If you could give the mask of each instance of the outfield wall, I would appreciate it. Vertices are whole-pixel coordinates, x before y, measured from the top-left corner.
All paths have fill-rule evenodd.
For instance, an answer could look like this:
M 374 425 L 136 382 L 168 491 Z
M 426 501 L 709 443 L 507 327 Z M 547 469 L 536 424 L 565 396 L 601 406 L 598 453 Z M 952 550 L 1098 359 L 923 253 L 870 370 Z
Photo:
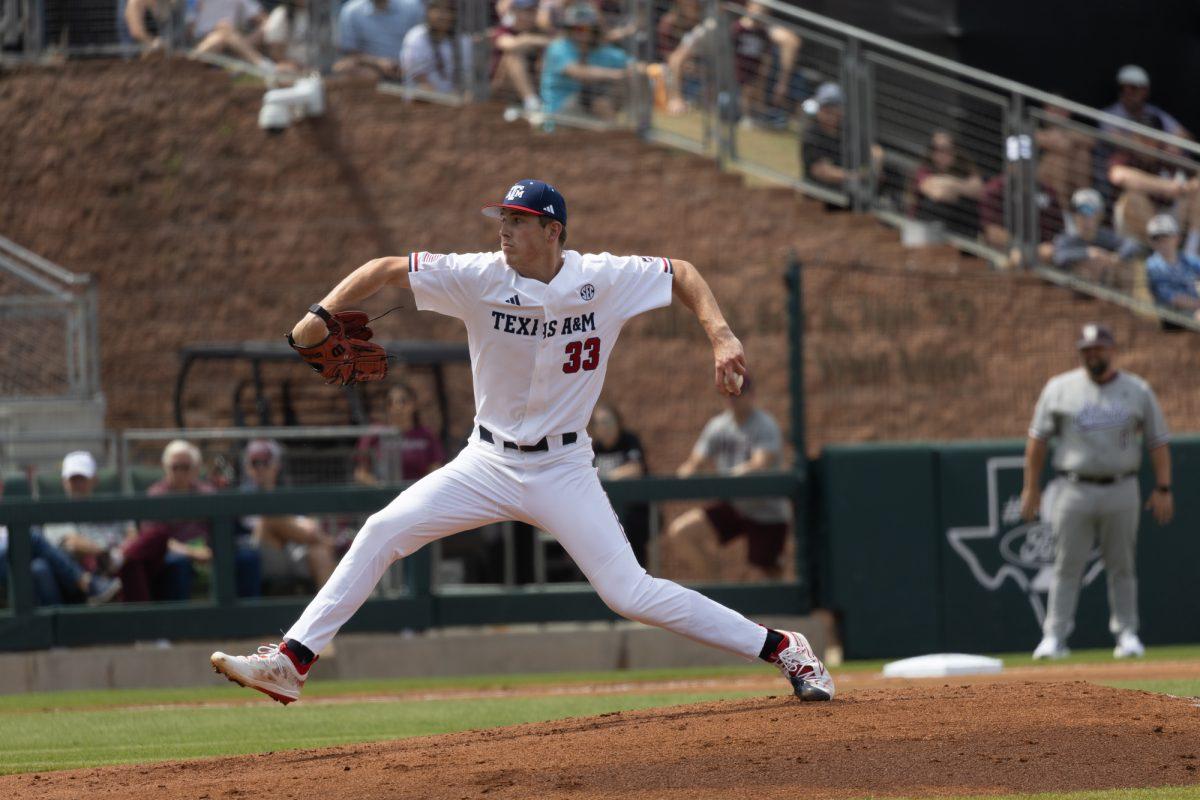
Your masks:
M 1032 650 L 1039 638 L 1051 573 L 1054 546 L 1045 525 L 1021 523 L 1017 513 L 1023 474 L 1023 441 L 950 444 L 879 445 L 826 447 L 820 460 L 818 498 L 819 605 L 833 611 L 840 621 L 847 658 L 878 658 L 947 651 L 990 652 Z M 1200 592 L 1196 591 L 1200 568 L 1200 501 L 1200 437 L 1188 437 L 1171 443 L 1177 517 L 1162 528 L 1144 511 L 1137 546 L 1143 640 L 1151 644 L 1200 642 Z M 1105 576 L 1096 551 L 1088 563 L 1072 647 L 1109 646 Z M 1143 490 L 1154 485 L 1147 457 L 1140 479 Z

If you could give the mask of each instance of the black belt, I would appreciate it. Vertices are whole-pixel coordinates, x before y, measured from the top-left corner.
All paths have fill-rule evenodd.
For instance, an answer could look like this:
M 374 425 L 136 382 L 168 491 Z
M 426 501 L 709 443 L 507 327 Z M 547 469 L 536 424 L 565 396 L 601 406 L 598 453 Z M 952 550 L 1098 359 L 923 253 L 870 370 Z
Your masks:
M 546 436 L 531 445 L 519 445 L 513 442 L 503 441 L 504 449 L 511 449 L 523 452 L 538 452 L 550 450 Z M 495 443 L 495 437 L 488 429 L 480 424 L 479 428 L 480 440 L 489 443 Z M 561 435 L 563 446 L 574 444 L 578 438 L 576 432 L 569 432 Z
M 1085 475 L 1073 472 L 1065 472 L 1059 471 L 1058 475 L 1065 478 L 1070 481 L 1074 482 L 1087 483 L 1101 485 L 1110 485 L 1130 477 L 1135 474 L 1131 472 L 1116 476 L 1099 476 Z

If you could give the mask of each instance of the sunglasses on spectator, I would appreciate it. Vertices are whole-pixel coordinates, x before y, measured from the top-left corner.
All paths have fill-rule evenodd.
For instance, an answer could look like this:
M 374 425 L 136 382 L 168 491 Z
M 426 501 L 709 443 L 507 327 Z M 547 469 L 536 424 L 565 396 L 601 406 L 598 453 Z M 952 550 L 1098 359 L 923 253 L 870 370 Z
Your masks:
M 271 459 L 267 458 L 265 459 L 254 459 L 250 460 L 249 465 L 253 468 L 265 468 L 270 466 L 274 463 Z

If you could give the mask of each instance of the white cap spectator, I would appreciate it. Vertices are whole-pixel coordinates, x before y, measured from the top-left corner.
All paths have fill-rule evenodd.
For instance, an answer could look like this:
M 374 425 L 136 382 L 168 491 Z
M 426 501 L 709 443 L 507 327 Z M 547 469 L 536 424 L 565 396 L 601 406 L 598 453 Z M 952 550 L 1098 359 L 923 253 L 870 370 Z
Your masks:
M 1090 188 L 1083 188 L 1074 192 L 1071 198 L 1071 207 L 1074 212 L 1087 216 L 1091 216 L 1104 211 L 1104 202 L 1102 196 L 1097 190 Z
M 1171 214 L 1159 214 L 1151 218 L 1147 226 L 1147 236 L 1152 239 L 1160 236 L 1177 235 L 1180 233 L 1179 223 Z
M 96 475 L 97 465 L 94 458 L 89 452 L 80 450 L 68 453 L 63 459 L 62 468 L 62 478 L 67 479 L 77 476 L 81 476 L 90 479 Z
M 803 110 L 810 115 L 815 114 L 820 108 L 828 106 L 840 106 L 844 104 L 844 95 L 840 85 L 834 82 L 827 82 L 820 85 L 812 97 L 803 103 Z
M 1150 87 L 1150 79 L 1148 73 L 1140 66 L 1133 64 L 1129 64 L 1122 67 L 1117 74 L 1117 85 L 1123 85 L 1145 87 Z

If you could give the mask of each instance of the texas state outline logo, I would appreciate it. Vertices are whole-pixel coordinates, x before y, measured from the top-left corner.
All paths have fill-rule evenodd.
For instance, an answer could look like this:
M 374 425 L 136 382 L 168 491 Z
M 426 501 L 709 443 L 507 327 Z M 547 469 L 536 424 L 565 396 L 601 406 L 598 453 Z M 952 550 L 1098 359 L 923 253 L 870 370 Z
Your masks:
M 1044 491 L 1040 519 L 1026 524 L 1020 517 L 1020 495 L 1023 479 L 1024 460 L 1022 456 L 990 457 L 986 463 L 987 497 L 987 525 L 949 528 L 946 533 L 949 545 L 962 559 L 979 585 L 989 592 L 999 591 L 1009 579 L 1026 596 L 1039 628 L 1044 621 L 1048 596 L 1052 582 L 1056 538 L 1048 519 L 1058 489 L 1054 481 Z M 1094 545 L 1088 556 L 1082 581 L 1084 588 L 1097 579 L 1103 570 L 1099 547 Z

